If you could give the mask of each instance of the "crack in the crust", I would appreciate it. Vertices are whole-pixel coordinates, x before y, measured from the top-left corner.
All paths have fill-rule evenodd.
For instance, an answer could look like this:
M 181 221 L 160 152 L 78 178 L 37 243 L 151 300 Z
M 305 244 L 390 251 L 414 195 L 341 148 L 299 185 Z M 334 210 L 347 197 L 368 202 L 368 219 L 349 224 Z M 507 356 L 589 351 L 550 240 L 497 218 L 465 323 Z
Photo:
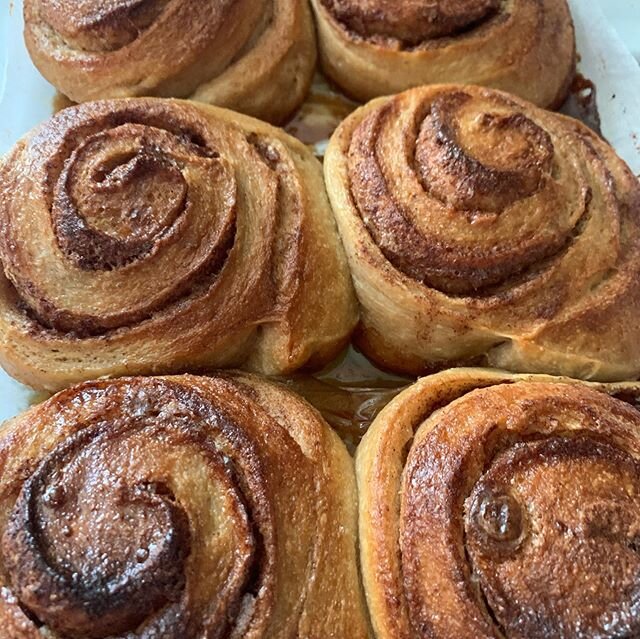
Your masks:
M 617 399 L 634 408 L 635 410 L 640 411 L 640 384 L 637 390 L 626 389 L 613 392 L 611 395 L 613 398 Z
M 18 600 L 16 604 L 20 610 L 25 616 L 30 621 L 38 628 L 41 628 L 46 625 L 40 620 L 38 616 L 34 613 L 26 606 Z
M 504 626 L 499 620 L 494 612 L 482 587 L 479 576 L 476 571 L 474 564 L 467 547 L 467 534 L 463 525 L 463 545 L 466 565 L 469 572 L 467 580 L 471 589 L 476 595 L 480 607 L 490 622 L 499 633 L 501 637 L 506 639 L 508 635 Z
M 273 24 L 278 18 L 276 14 L 276 9 L 273 1 L 267 3 L 266 8 L 263 10 L 261 18 L 258 22 L 253 32 L 244 44 L 232 58 L 226 68 L 232 67 L 252 52 L 256 47 L 266 32 L 271 28 Z
M 266 555 L 263 537 L 255 521 L 251 507 L 244 491 L 246 487 L 231 458 L 223 455 L 225 468 L 231 477 L 234 484 L 238 486 L 237 496 L 247 517 L 250 528 L 250 534 L 255 544 L 252 558 L 248 573 L 242 585 L 242 596 L 229 608 L 224 625 L 214 636 L 220 637 L 227 636 L 235 637 L 239 631 L 245 632 L 244 626 L 248 626 L 253 618 L 253 609 L 258 598 L 262 585 L 264 560 Z

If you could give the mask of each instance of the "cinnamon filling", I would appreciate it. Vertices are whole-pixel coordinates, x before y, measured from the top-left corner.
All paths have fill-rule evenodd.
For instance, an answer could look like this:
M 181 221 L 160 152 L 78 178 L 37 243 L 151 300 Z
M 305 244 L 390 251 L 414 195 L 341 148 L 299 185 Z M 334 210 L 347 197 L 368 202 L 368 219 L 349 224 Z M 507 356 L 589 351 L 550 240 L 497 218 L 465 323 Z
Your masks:
M 501 6 L 501 0 L 404 0 L 400 3 L 396 0 L 322 0 L 334 17 L 348 29 L 365 38 L 374 36 L 397 39 L 407 46 L 414 46 L 426 40 L 449 36 L 468 29 L 493 16 Z
M 119 49 L 132 42 L 160 16 L 170 0 L 111 0 L 107 3 L 102 0 L 39 0 L 38 8 L 42 19 L 52 27 L 65 41 L 69 46 L 91 52 L 107 52 Z

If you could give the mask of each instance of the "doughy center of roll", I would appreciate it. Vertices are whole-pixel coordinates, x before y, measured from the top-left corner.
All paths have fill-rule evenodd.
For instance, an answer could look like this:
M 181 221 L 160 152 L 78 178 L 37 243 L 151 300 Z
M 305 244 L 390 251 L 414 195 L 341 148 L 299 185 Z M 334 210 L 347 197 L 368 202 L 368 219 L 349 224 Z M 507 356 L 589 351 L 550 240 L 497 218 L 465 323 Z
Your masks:
M 449 205 L 460 209 L 499 212 L 514 202 L 533 195 L 542 187 L 544 177 L 551 171 L 554 149 L 550 136 L 524 114 L 499 109 L 487 104 L 485 108 L 465 93 L 451 93 L 436 99 L 421 126 L 416 148 L 417 165 L 425 188 Z
M 374 35 L 395 38 L 409 45 L 415 45 L 428 39 L 452 35 L 470 27 L 494 13 L 500 6 L 502 0 L 404 0 L 400 3 L 396 0 L 325 0 L 327 6 L 337 19 L 350 29 L 365 37 Z
M 572 439 L 558 437 L 539 442 L 521 443 L 497 457 L 476 485 L 466 505 L 465 531 L 467 551 L 489 610 L 506 636 L 532 639 L 555 636 L 571 637 L 590 636 L 608 637 L 637 636 L 640 627 L 640 467 L 634 458 L 611 444 L 580 437 Z
M 145 133 L 144 127 L 126 125 L 92 137 L 72 153 L 60 178 L 54 201 L 54 215 L 58 240 L 62 249 L 84 269 L 106 269 L 117 268 L 142 257 L 153 249 L 154 244 L 169 232 L 186 205 L 188 188 L 178 160 L 164 154 Z
M 113 51 L 128 44 L 137 38 L 141 31 L 149 27 L 163 11 L 170 0 L 40 0 L 40 14 L 65 40 L 69 44 L 86 51 L 97 52 Z

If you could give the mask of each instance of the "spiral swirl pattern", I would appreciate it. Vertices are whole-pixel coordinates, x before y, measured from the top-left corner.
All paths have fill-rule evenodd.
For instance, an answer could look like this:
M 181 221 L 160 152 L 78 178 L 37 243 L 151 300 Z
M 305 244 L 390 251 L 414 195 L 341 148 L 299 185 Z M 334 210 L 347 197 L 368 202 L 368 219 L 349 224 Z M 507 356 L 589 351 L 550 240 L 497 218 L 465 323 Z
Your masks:
M 457 369 L 424 379 L 400 395 L 377 418 L 358 451 L 357 470 L 360 499 L 360 528 L 364 582 L 377 639 L 460 637 L 524 639 L 635 636 L 639 631 L 640 557 L 637 550 L 640 531 L 640 414 L 637 409 L 639 384 L 598 385 L 542 376 L 517 376 L 474 369 Z M 611 396 L 634 398 L 635 407 Z
M 364 38 L 395 39 L 405 47 L 418 45 L 425 40 L 450 36 L 492 18 L 500 8 L 500 0 L 440 0 L 436 2 L 426 2 L 422 0 L 416 0 L 404 3 L 399 6 L 391 0 L 325 0 L 325 5 L 338 21 Z
M 566 97 L 575 71 L 575 35 L 567 0 L 412 0 L 399 3 L 393 0 L 312 0 L 318 21 L 322 69 L 349 94 L 363 101 L 422 85 L 449 82 L 487 86 L 511 92 L 544 107 L 559 107 Z M 553 61 L 548 54 L 549 50 L 554 52 Z
M 631 378 L 640 374 L 640 335 L 632 318 L 640 307 L 640 184 L 610 147 L 579 122 L 541 110 L 508 94 L 476 87 L 441 86 L 413 90 L 392 98 L 372 102 L 350 117 L 334 135 L 324 165 L 329 193 L 347 249 L 364 315 L 361 342 L 366 353 L 390 368 L 416 373 L 452 362 L 478 359 L 509 370 L 545 372 L 605 380 Z
M 128 638 L 265 637 L 368 636 L 355 559 L 355 486 L 352 463 L 339 439 L 309 406 L 285 390 L 251 377 L 229 376 L 216 378 L 138 378 L 90 383 L 64 392 L 7 425 L 0 442 L 0 503 L 2 603 L 0 617 L 4 624 L 21 621 L 22 631 L 37 633 L 36 628 L 73 639 Z
M 160 100 L 135 100 L 96 103 L 63 111 L 19 144 L 1 167 L 0 254 L 5 274 L 0 291 L 1 331 L 4 364 L 22 380 L 54 390 L 72 382 L 111 373 L 171 371 L 185 367 L 245 365 L 267 372 L 287 372 L 315 359 L 323 362 L 341 348 L 351 329 L 355 317 L 347 269 L 323 194 L 320 167 L 305 148 L 284 134 L 261 123 L 220 110 Z M 314 308 L 326 294 L 336 303 L 330 312 Z
M 315 38 L 310 9 L 303 0 L 210 0 L 194 2 L 187 0 L 83 0 L 64 2 L 58 0 L 25 0 L 24 9 L 26 43 L 33 61 L 45 77 L 68 97 L 77 102 L 99 99 L 145 96 L 187 97 L 236 110 L 274 122 L 284 121 L 302 102 L 311 82 L 316 59 Z

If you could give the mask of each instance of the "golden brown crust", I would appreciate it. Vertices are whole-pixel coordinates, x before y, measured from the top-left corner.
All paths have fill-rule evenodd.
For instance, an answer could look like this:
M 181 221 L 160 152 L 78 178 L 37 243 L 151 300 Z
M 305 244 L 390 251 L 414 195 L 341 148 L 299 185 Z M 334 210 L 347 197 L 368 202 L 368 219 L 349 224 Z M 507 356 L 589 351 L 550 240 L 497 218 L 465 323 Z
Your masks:
M 604 381 L 635 378 L 640 374 L 640 331 L 634 318 L 640 308 L 640 184 L 610 146 L 579 122 L 542 110 L 515 97 L 491 89 L 444 85 L 411 90 L 394 97 L 375 100 L 351 115 L 334 134 L 325 157 L 325 175 L 328 191 L 346 249 L 363 312 L 358 341 L 367 354 L 388 369 L 417 374 L 460 361 L 479 361 L 518 372 L 543 372 Z
M 488 86 L 513 93 L 544 107 L 559 107 L 566 96 L 575 71 L 575 37 L 573 24 L 566 0 L 460 0 L 450 1 L 414 0 L 399 3 L 388 0 L 312 0 L 318 22 L 321 65 L 325 73 L 349 94 L 363 101 L 422 85 L 450 82 Z
M 316 59 L 315 36 L 310 8 L 305 0 L 233 0 L 192 2 L 188 0 L 115 0 L 108 3 L 86 0 L 72 4 L 58 0 L 26 0 L 24 5 L 26 43 L 33 61 L 46 78 L 68 97 L 77 102 L 99 99 L 145 96 L 186 97 L 236 110 L 271 122 L 282 123 L 302 103 L 311 83 Z
M 246 117 L 213 107 L 156 99 L 132 99 L 87 104 L 63 111 L 17 144 L 0 169 L 0 255 L 5 273 L 0 282 L 0 360 L 10 373 L 34 387 L 57 390 L 72 383 L 101 376 L 238 366 L 277 375 L 328 361 L 344 346 L 357 317 L 347 266 L 325 197 L 320 165 L 305 147 L 281 131 Z
M 1 627 L 15 627 L 27 639 L 45 629 L 47 636 L 80 639 L 111 637 L 216 638 L 368 638 L 369 630 L 356 562 L 356 496 L 353 463 L 342 443 L 315 411 L 289 391 L 251 376 L 231 374 L 214 378 L 181 377 L 139 378 L 92 382 L 63 392 L 4 426 L 0 442 Z
M 356 463 L 359 493 L 361 560 L 367 598 L 377 639 L 493 638 L 596 637 L 636 636 L 640 625 L 636 602 L 640 579 L 638 544 L 640 525 L 640 384 L 598 384 L 538 375 L 517 375 L 480 369 L 456 369 L 422 379 L 393 400 L 377 418 L 358 449 Z

